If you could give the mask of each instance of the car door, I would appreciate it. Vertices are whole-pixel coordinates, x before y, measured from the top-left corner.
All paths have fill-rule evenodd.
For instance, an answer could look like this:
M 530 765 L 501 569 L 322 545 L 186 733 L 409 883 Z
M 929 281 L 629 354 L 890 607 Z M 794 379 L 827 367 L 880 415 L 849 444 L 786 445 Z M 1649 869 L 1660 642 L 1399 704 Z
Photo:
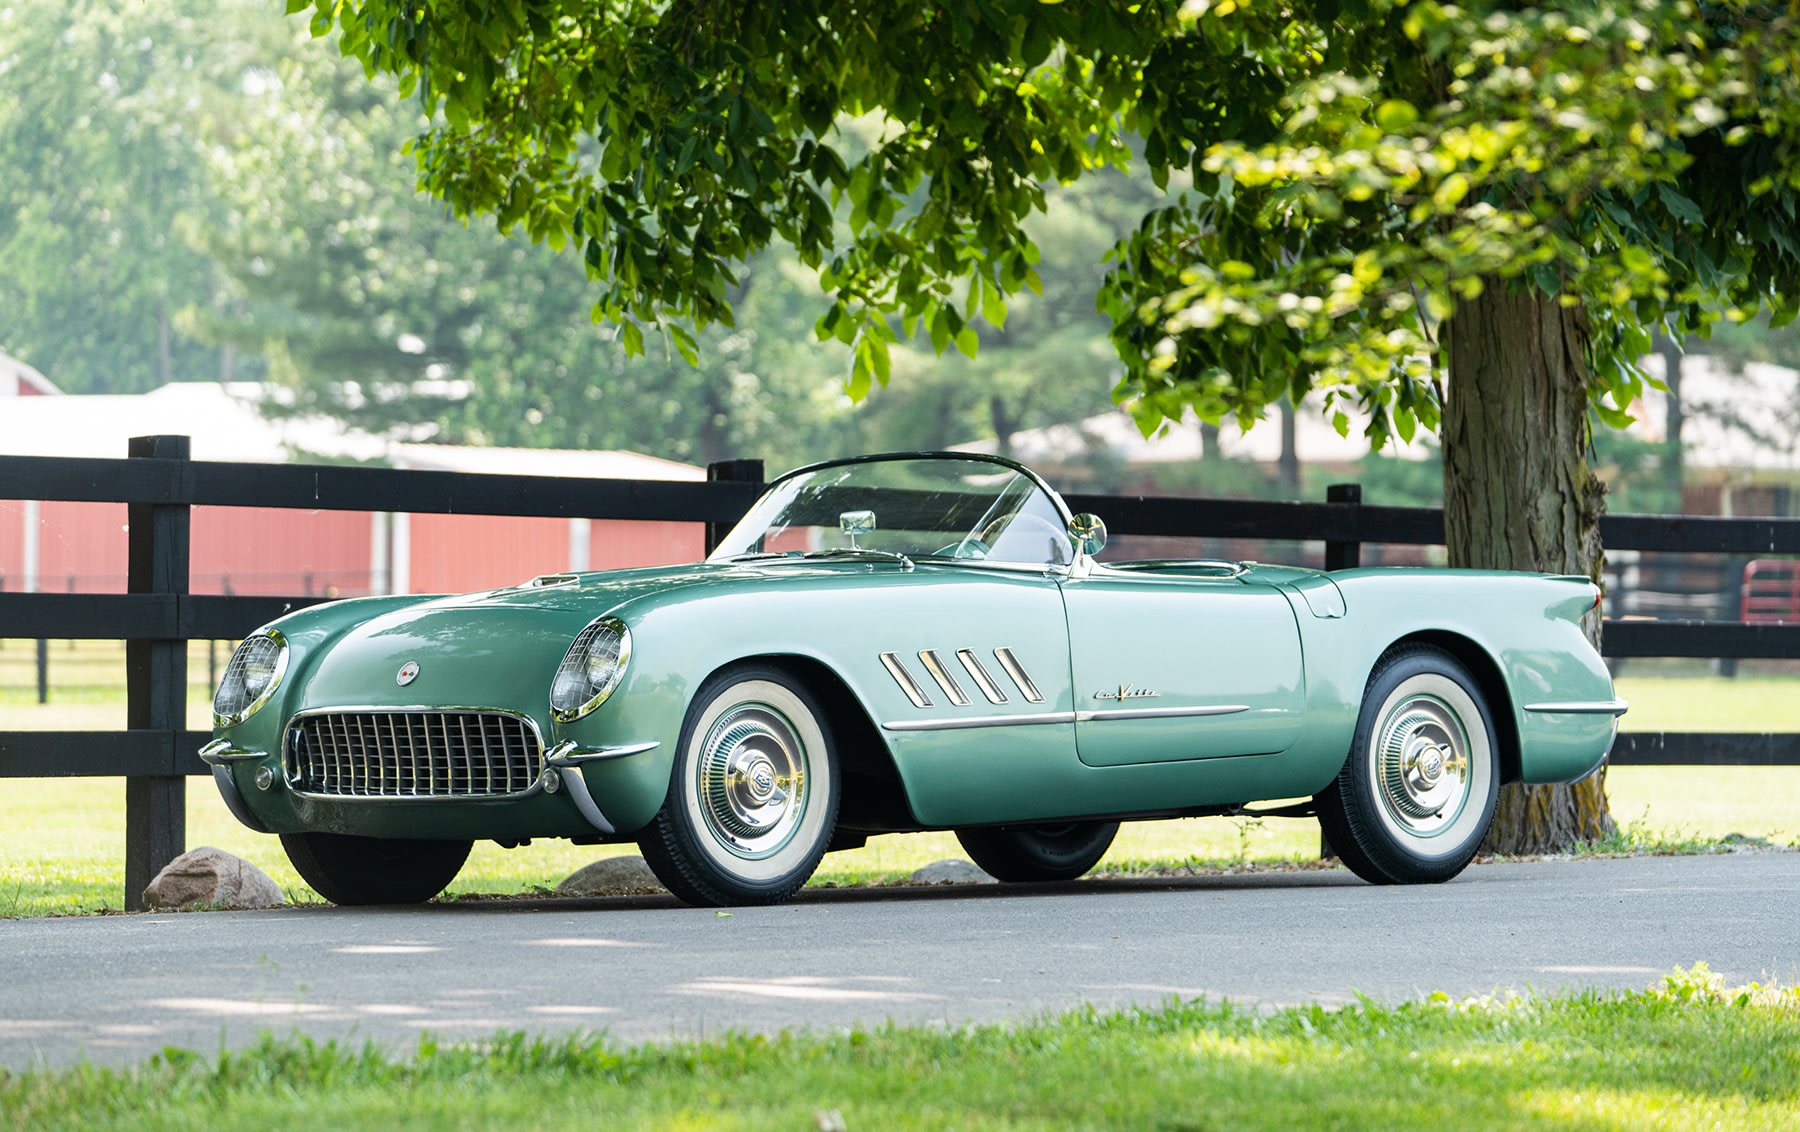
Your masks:
M 1277 588 L 1232 577 L 1125 571 L 1100 567 L 1063 585 L 1069 628 L 1079 758 L 1091 767 L 1277 753 L 1292 745 L 1300 733 L 1304 688 L 1302 654 L 1293 609 Z

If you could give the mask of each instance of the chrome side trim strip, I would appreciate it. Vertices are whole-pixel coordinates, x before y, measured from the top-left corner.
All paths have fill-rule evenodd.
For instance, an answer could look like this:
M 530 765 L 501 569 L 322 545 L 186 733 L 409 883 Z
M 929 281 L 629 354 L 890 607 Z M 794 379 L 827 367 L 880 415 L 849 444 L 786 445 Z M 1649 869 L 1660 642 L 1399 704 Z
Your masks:
M 1547 702 L 1525 705 L 1523 711 L 1541 713 L 1623 715 L 1628 709 L 1629 703 L 1621 698 L 1608 701 L 1591 701 Z
M 923 650 L 917 655 L 927 670 L 949 698 L 952 704 L 959 706 L 967 706 L 971 701 L 967 695 L 942 663 L 941 659 L 935 650 Z
M 615 834 L 616 830 L 597 805 L 585 781 L 579 766 L 570 765 L 560 768 L 561 781 L 572 801 L 585 820 L 602 834 Z
M 1027 701 L 1034 703 L 1044 703 L 1044 698 L 1011 649 L 1006 647 L 995 648 L 996 657 Z
M 891 731 L 928 731 L 1071 723 L 1076 722 L 1077 714 L 1073 712 L 1044 713 L 923 720 L 893 721 L 883 723 L 883 729 Z
M 979 689 L 991 703 L 1000 704 L 1008 702 L 1008 698 L 992 678 L 973 651 L 966 648 L 957 651 L 957 657 Z
M 1216 716 L 1240 713 L 1250 710 L 1248 705 L 1220 705 L 1180 708 L 1119 709 L 1115 710 L 1080 711 L 1076 713 L 1078 722 L 1096 722 L 1122 720 Z
M 914 679 L 896 654 L 892 652 L 880 653 L 881 662 L 915 707 L 924 708 L 933 706 L 933 702 Z
M 620 745 L 593 747 L 580 747 L 571 740 L 565 740 L 546 752 L 545 760 L 547 764 L 563 769 L 575 767 L 588 763 L 625 757 L 654 749 L 661 745 L 659 741 L 647 741 Z

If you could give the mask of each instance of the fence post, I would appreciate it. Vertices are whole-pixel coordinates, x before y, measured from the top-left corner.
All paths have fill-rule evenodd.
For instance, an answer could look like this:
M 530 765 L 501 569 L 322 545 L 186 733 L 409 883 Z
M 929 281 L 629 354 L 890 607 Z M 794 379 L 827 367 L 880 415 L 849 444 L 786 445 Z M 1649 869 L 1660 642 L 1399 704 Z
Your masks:
M 1325 570 L 1330 571 L 1357 568 L 1360 564 L 1361 541 L 1346 541 L 1326 540 L 1325 545 Z M 1329 485 L 1327 489 L 1327 502 L 1361 505 L 1361 484 L 1350 483 Z
M 142 910 L 142 890 L 167 863 L 185 851 L 185 777 L 180 775 L 138 775 L 126 779 L 126 836 L 124 908 L 131 911 Z M 184 594 L 188 591 L 190 508 L 184 504 L 129 504 L 128 509 L 128 591 L 132 593 Z M 186 640 L 127 640 L 127 727 L 175 734 L 186 728 Z M 131 437 L 128 455 L 133 458 L 189 459 L 191 444 L 187 436 Z
M 712 482 L 737 482 L 754 483 L 760 487 L 764 481 L 764 462 L 759 459 L 736 459 L 709 463 L 707 467 L 707 481 Z M 705 527 L 705 551 L 709 556 L 717 547 L 734 523 L 706 522 Z
M 1325 570 L 1330 571 L 1357 568 L 1360 564 L 1361 541 L 1326 540 L 1325 545 Z M 1349 483 L 1327 485 L 1327 503 L 1361 504 L 1361 484 Z M 1322 860 L 1336 856 L 1321 826 L 1319 855 Z

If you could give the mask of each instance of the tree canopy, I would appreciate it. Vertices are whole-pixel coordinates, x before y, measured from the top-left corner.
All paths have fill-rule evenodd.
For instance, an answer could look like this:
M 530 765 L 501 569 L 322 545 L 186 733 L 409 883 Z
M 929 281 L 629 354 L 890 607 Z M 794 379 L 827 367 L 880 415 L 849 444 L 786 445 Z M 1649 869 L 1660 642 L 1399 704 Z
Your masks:
M 992 336 L 977 360 L 897 348 L 892 365 L 911 379 L 857 407 L 843 393 L 843 353 L 814 341 L 813 326 L 825 304 L 816 276 L 780 238 L 733 273 L 734 324 L 696 329 L 697 367 L 654 334 L 641 356 L 627 357 L 616 326 L 592 322 L 594 294 L 578 247 L 558 251 L 456 216 L 416 188 L 414 164 L 402 149 L 429 124 L 414 101 L 400 99 L 390 78 L 372 84 L 336 44 L 252 0 L 216 0 L 200 7 L 166 0 L 27 0 L 0 13 L 12 65 L 0 68 L 0 150 L 11 155 L 0 173 L 0 347 L 36 364 L 71 392 L 135 392 L 172 380 L 273 377 L 284 392 L 265 409 L 326 413 L 358 426 L 462 443 L 636 448 L 691 461 L 755 453 L 780 466 L 870 448 L 933 448 L 1102 412 L 1116 365 L 1093 300 L 1104 254 L 1160 196 L 1145 176 L 1112 176 L 1045 191 L 1046 210 L 1027 221 L 1044 252 L 1041 295 L 1015 296 L 1006 333 Z M 880 126 L 845 119 L 845 146 L 867 148 Z M 849 238 L 848 216 L 835 216 L 833 240 Z
M 312 21 L 373 72 L 391 72 L 434 119 L 417 144 L 422 185 L 464 214 L 487 213 L 553 245 L 579 244 L 599 285 L 597 308 L 635 349 L 648 325 L 660 325 L 690 354 L 689 324 L 729 323 L 736 266 L 777 238 L 790 242 L 830 295 L 815 329 L 852 349 L 851 394 L 889 376 L 888 345 L 914 332 L 974 354 L 977 320 L 1003 327 L 1009 298 L 1037 285 L 1036 248 L 1023 225 L 1051 183 L 1139 160 L 1179 194 L 1123 242 L 1103 299 L 1127 373 L 1117 392 L 1148 428 L 1191 407 L 1207 420 L 1233 411 L 1249 421 L 1280 396 L 1319 384 L 1370 409 L 1376 435 L 1435 424 L 1442 399 L 1432 374 L 1437 325 L 1485 286 L 1521 286 L 1583 306 L 1593 323 L 1592 392 L 1601 415 L 1614 423 L 1642 379 L 1634 364 L 1656 323 L 1704 333 L 1712 302 L 1743 318 L 1765 305 L 1792 316 L 1796 33 L 1787 9 L 1733 1 L 1589 0 L 1537 8 L 1424 0 L 1336 0 L 1309 6 L 1218 0 L 713 3 L 513 3 L 367 1 L 318 5 Z M 873 143 L 838 128 L 844 116 L 877 123 Z M 841 239 L 831 216 L 846 207 L 850 231 Z

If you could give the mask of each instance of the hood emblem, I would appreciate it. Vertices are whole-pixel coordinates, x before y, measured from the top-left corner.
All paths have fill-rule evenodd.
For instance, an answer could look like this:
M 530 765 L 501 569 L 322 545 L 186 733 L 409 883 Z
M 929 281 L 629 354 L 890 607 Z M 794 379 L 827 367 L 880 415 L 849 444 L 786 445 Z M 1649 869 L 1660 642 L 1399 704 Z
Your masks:
M 1146 698 L 1160 698 L 1160 693 L 1145 689 L 1140 689 L 1128 684 L 1122 684 L 1114 691 L 1102 691 L 1094 693 L 1094 698 L 1100 700 L 1122 701 L 1131 699 Z
M 415 661 L 407 661 L 399 670 L 395 678 L 398 685 L 405 686 L 413 682 L 419 674 L 421 666 Z

